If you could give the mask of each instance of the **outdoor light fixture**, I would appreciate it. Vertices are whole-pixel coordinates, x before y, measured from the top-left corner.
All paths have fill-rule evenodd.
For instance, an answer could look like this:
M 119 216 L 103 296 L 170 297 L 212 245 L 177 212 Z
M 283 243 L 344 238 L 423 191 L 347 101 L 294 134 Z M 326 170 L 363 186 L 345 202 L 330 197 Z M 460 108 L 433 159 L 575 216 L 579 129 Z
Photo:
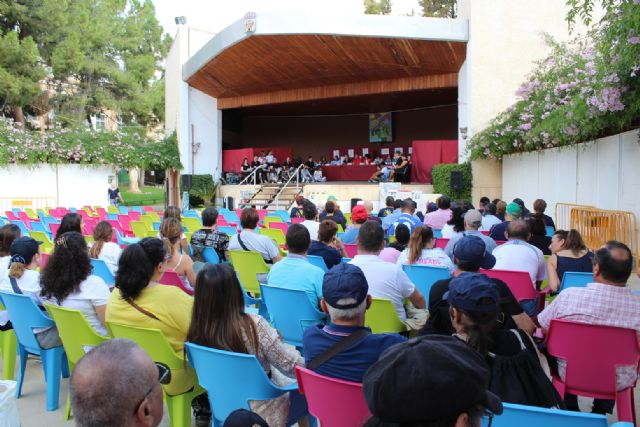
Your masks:
M 461 127 L 460 129 L 459 127 L 460 134 L 462 139 L 465 140 L 467 139 L 468 132 L 468 128 L 466 127 Z
M 188 22 L 187 21 L 185 16 L 177 16 L 179 17 L 175 17 L 175 21 L 176 25 L 184 25 Z

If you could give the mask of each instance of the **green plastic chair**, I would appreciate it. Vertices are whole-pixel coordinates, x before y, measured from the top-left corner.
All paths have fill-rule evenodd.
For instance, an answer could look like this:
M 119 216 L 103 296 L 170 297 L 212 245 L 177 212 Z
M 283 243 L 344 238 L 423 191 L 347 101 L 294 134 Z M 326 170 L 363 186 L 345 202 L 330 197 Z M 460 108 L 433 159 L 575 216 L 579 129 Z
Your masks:
M 263 218 L 263 223 L 266 228 L 270 227 L 269 226 L 269 223 L 274 222 L 282 222 L 282 218 L 279 216 L 272 215 L 268 215 Z M 262 228 L 261 231 L 262 233 Z
M 182 217 L 181 221 L 183 225 L 187 228 L 188 231 L 193 232 L 198 230 L 202 228 L 202 223 L 200 219 L 199 218 L 189 217 Z
M 260 234 L 269 237 L 275 241 L 278 246 L 286 244 L 286 239 L 284 234 L 282 230 L 280 229 L 275 229 L 271 228 L 269 229 L 262 229 L 260 230 Z
M 2 355 L 2 365 L 3 371 L 2 380 L 14 380 L 17 349 L 17 340 L 13 330 L 8 330 L 0 332 L 0 352 Z M 4 306 L 0 303 L 0 311 L 6 310 Z
M 115 206 L 109 205 L 111 206 L 107 206 L 107 213 L 116 214 L 120 214 L 120 212 L 116 206 Z
M 53 249 L 53 244 L 46 233 L 41 231 L 36 231 L 30 230 L 29 235 L 37 241 L 44 242 L 40 246 L 39 251 L 45 253 L 51 253 Z
M 365 326 L 370 327 L 373 333 L 390 333 L 405 332 L 407 329 L 406 325 L 401 321 L 390 299 L 377 298 L 373 297 L 371 307 L 365 312 Z
M 140 222 L 143 222 L 148 230 L 153 230 L 153 224 L 154 220 L 150 215 L 146 214 L 140 216 Z
M 260 286 L 256 274 L 267 274 L 270 270 L 259 252 L 251 251 L 231 250 L 233 251 L 229 251 L 231 263 L 246 291 L 250 292 L 256 295 L 260 295 Z
M 132 230 L 135 236 L 141 239 L 145 237 L 147 237 L 147 233 L 150 231 L 154 231 L 150 226 L 149 228 L 145 222 L 141 220 L 142 221 L 131 221 L 130 224 Z
M 146 351 L 154 362 L 166 365 L 171 371 L 172 378 L 171 383 L 163 387 L 163 392 L 167 406 L 172 427 L 191 427 L 191 403 L 194 398 L 205 392 L 198 382 L 195 372 L 182 357 L 176 353 L 160 330 L 156 329 L 143 328 L 107 322 L 107 327 L 114 338 L 124 338 L 134 341 Z M 186 392 L 180 394 L 170 395 L 166 392 L 166 388 L 171 386 L 179 377 L 181 380 L 188 379 L 187 376 L 193 377 L 195 386 Z
M 75 365 L 86 353 L 85 349 L 96 346 L 109 339 L 96 333 L 79 310 L 64 308 L 49 304 L 45 304 L 46 309 L 56 324 L 68 359 L 70 373 L 73 372 Z M 71 414 L 70 395 L 68 395 L 64 415 L 65 420 L 69 419 Z

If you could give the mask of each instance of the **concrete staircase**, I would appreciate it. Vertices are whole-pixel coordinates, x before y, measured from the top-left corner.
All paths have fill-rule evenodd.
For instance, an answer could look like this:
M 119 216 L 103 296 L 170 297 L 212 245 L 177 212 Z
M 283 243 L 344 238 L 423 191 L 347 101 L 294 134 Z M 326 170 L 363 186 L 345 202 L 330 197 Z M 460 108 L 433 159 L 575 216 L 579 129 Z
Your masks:
M 300 184 L 297 189 L 292 185 L 288 186 L 283 189 L 283 184 L 265 184 L 260 186 L 251 199 L 247 200 L 242 200 L 239 205 L 240 208 L 255 206 L 256 209 L 265 209 L 269 211 L 275 211 L 279 209 L 284 210 L 289 210 L 293 204 L 296 196 L 302 193 L 304 185 Z M 275 198 L 282 188 L 282 190 L 276 202 Z

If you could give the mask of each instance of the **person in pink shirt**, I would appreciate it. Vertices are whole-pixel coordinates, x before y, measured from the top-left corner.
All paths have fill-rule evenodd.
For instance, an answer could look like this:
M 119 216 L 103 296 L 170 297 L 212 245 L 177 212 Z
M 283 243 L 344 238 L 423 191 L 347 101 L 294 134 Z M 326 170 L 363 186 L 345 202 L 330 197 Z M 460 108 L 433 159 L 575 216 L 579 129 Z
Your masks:
M 425 215 L 424 220 L 424 224 L 430 227 L 435 230 L 441 230 L 446 223 L 451 219 L 452 213 L 450 206 L 451 205 L 449 197 L 445 196 L 441 196 L 436 200 L 436 204 L 438 209 Z

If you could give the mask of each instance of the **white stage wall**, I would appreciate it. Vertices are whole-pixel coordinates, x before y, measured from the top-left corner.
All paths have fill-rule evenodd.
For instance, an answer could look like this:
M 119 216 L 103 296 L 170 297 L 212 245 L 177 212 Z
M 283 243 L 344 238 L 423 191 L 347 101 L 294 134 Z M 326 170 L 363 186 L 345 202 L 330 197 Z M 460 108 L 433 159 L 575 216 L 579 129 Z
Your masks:
M 555 204 L 559 202 L 594 206 L 605 209 L 632 211 L 640 218 L 640 153 L 640 145 L 638 131 L 636 130 L 569 147 L 558 148 L 523 154 L 504 156 L 502 181 L 503 189 L 503 199 L 509 201 L 516 197 L 522 198 L 531 210 L 533 201 L 538 198 L 544 198 L 548 205 L 547 214 L 553 216 Z

